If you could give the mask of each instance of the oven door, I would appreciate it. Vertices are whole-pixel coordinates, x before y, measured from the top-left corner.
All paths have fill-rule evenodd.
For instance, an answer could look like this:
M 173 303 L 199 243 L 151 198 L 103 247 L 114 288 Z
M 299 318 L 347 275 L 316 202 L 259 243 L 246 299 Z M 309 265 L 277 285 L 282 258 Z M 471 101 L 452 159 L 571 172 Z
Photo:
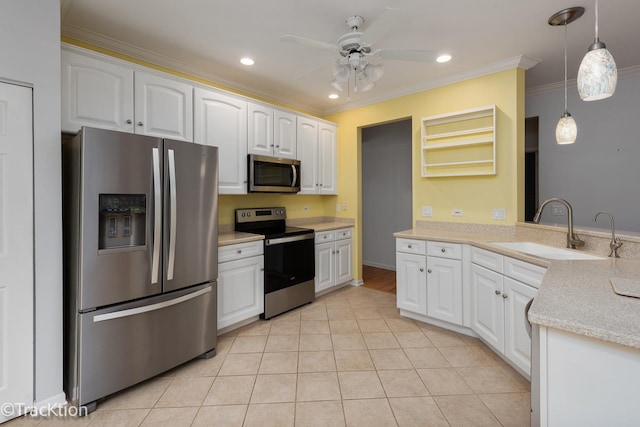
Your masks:
M 265 263 L 265 294 L 272 292 L 314 279 L 315 275 L 315 259 L 314 252 L 315 248 L 314 243 L 315 233 L 265 240 L 265 249 L 264 253 Z
M 284 159 L 255 155 L 248 155 L 248 169 L 249 177 L 248 182 L 249 188 L 249 192 L 265 192 L 288 193 L 295 193 L 300 191 L 300 161 L 296 160 Z

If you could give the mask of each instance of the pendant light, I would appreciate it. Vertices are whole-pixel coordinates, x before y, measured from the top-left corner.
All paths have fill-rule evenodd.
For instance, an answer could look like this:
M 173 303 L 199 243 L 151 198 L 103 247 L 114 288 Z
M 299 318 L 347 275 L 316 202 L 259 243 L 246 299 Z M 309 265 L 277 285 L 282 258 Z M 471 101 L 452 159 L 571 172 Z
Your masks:
M 548 23 L 553 26 L 564 25 L 564 111 L 556 127 L 556 143 L 562 145 L 575 143 L 577 135 L 577 126 L 575 121 L 568 111 L 567 104 L 567 25 L 581 17 L 584 12 L 584 8 L 580 7 L 572 7 L 558 12 L 550 17 Z
M 614 94 L 617 83 L 617 69 L 615 61 L 610 52 L 606 49 L 606 45 L 598 39 L 598 0 L 595 1 L 595 41 L 589 48 L 580 65 L 577 77 L 577 86 L 581 100 L 588 101 L 598 100 L 610 97 Z

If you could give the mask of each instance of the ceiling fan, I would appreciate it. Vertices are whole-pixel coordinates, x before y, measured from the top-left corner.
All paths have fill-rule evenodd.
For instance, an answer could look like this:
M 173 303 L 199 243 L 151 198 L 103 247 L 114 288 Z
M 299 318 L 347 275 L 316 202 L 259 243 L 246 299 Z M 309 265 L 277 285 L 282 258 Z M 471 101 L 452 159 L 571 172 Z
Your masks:
M 342 85 L 349 82 L 352 72 L 354 77 L 354 92 L 362 92 L 372 89 L 384 73 L 383 65 L 379 63 L 372 63 L 371 60 L 385 59 L 411 61 L 426 61 L 430 62 L 439 58 L 437 52 L 431 50 L 409 49 L 376 49 L 372 47 L 375 42 L 394 28 L 400 20 L 400 10 L 392 8 L 385 8 L 382 13 L 361 32 L 360 29 L 365 21 L 363 17 L 358 15 L 348 17 L 345 22 L 351 31 L 341 36 L 337 41 L 337 45 L 294 35 L 285 35 L 280 38 L 281 41 L 299 44 L 309 47 L 337 51 L 341 57 L 335 60 L 331 85 L 339 91 L 343 91 Z M 439 62 L 446 62 L 449 58 L 443 61 L 438 59 Z

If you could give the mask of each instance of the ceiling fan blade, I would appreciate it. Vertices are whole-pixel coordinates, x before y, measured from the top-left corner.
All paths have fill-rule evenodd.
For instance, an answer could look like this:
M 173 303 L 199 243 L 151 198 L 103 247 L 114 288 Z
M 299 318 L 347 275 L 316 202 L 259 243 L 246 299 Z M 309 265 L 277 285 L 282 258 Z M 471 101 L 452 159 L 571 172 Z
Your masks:
M 285 35 L 280 37 L 280 41 L 286 42 L 304 45 L 310 47 L 318 48 L 333 51 L 337 51 L 337 47 L 336 45 L 303 37 L 291 35 Z
M 435 61 L 438 55 L 437 51 L 414 49 L 381 49 L 375 53 L 381 58 L 393 60 L 414 61 L 419 61 L 428 62 Z
M 368 24 L 361 38 L 362 42 L 365 44 L 372 44 L 381 38 L 394 28 L 396 27 L 400 19 L 400 10 L 393 8 L 385 8 L 381 14 L 373 21 Z

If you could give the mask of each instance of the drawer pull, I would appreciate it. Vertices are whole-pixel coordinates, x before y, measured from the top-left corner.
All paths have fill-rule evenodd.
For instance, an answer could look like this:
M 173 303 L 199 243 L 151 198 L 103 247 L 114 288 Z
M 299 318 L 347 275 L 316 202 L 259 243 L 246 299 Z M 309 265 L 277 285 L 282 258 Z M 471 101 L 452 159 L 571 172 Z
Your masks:
M 237 254 L 241 254 L 242 252 L 242 250 L 238 249 L 237 252 Z
M 441 248 L 441 252 L 444 253 L 446 252 L 446 249 L 445 248 Z
M 411 243 L 410 245 L 409 243 L 408 248 L 411 249 L 412 247 Z

